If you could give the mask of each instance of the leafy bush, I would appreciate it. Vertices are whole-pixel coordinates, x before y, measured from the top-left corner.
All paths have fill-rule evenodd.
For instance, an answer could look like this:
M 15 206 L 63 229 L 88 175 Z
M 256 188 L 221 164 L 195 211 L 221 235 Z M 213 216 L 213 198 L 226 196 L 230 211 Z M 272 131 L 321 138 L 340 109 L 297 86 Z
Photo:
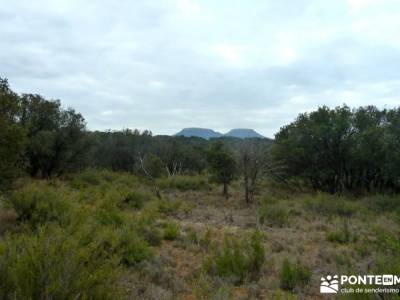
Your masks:
M 79 240 L 57 227 L 47 228 L 40 227 L 37 235 L 28 235 L 24 234 L 17 237 L 9 237 L 0 243 L 0 299 L 97 299 L 114 299 L 119 293 L 117 268 L 109 261 L 91 259 L 90 247 L 82 247 Z
M 218 276 L 232 279 L 234 282 L 238 283 L 242 282 L 245 278 L 251 275 L 258 275 L 265 260 L 265 253 L 262 241 L 261 234 L 258 232 L 254 232 L 250 238 L 241 240 L 233 238 L 226 237 L 222 245 L 216 249 L 214 249 L 214 254 L 205 261 L 204 266 L 207 271 Z
M 176 214 L 182 206 L 183 203 L 182 200 L 178 199 L 163 199 L 159 201 L 158 210 L 161 213 L 170 216 L 172 216 Z
M 83 172 L 78 174 L 75 174 L 72 178 L 70 183 L 72 187 L 78 189 L 85 188 L 89 186 L 96 186 L 102 183 L 102 177 L 100 173 L 100 171 L 88 169 Z
M 379 212 L 386 212 L 395 211 L 400 209 L 400 197 L 385 195 L 373 195 L 362 200 L 366 203 L 367 203 L 367 206 L 372 209 Z
M 157 180 L 158 186 L 162 189 L 177 189 L 182 191 L 193 190 L 202 190 L 209 189 L 210 186 L 206 177 L 198 175 L 194 176 L 179 175 L 175 176 L 160 178 Z
M 153 197 L 151 194 L 142 192 L 134 191 L 132 192 L 131 192 L 125 197 L 124 202 L 125 203 L 129 205 L 131 207 L 135 209 L 140 209 L 144 207 L 145 202 L 149 201 L 153 199 Z
M 352 236 L 349 226 L 348 221 L 344 221 L 342 227 L 339 228 L 333 231 L 327 232 L 326 239 L 331 242 L 337 242 L 335 243 L 345 244 L 350 242 L 356 238 Z
M 101 208 L 97 209 L 95 217 L 98 222 L 103 225 L 110 225 L 118 227 L 122 225 L 124 221 L 122 216 L 116 208 L 112 207 L 103 207 L 105 208 Z
M 173 222 L 168 222 L 165 227 L 164 232 L 164 239 L 169 240 L 174 240 L 178 237 L 179 233 L 179 228 L 178 224 L 177 224 Z
M 61 225 L 70 222 L 70 215 L 71 205 L 64 196 L 62 191 L 61 191 L 49 186 L 36 184 L 31 184 L 15 192 L 8 198 L 8 203 L 15 211 L 18 217 L 18 221 L 29 223 L 35 229 L 39 224 L 44 224 L 48 222 L 55 222 Z
M 359 203 L 352 201 L 346 200 L 337 196 L 319 193 L 315 197 L 309 198 L 304 202 L 305 208 L 315 213 L 327 216 L 333 216 L 350 217 L 354 215 L 360 208 Z
M 384 274 L 400 274 L 400 241 L 397 235 L 386 231 L 381 228 L 376 228 L 377 239 L 376 244 L 377 253 L 376 260 L 375 273 Z
M 120 244 L 122 255 L 122 261 L 125 265 L 130 266 L 134 265 L 148 259 L 152 257 L 153 253 L 148 246 L 147 242 L 142 238 L 134 231 L 124 230 L 121 235 Z
M 147 226 L 142 230 L 140 231 L 143 238 L 149 245 L 153 246 L 157 246 L 161 244 L 162 237 L 159 229 L 154 227 L 155 226 Z
M 282 264 L 281 270 L 279 275 L 280 279 L 280 287 L 285 290 L 293 291 L 297 288 L 301 288 L 308 284 L 311 278 L 311 271 L 299 261 L 295 263 L 291 263 L 288 259 L 285 259 Z
M 153 254 L 142 234 L 139 233 L 136 229 L 129 225 L 125 225 L 119 228 L 115 228 L 107 226 L 92 225 L 83 230 L 81 240 L 83 244 L 91 247 L 92 259 L 110 259 L 126 266 L 132 266 L 143 261 L 151 258 Z
M 273 226 L 283 227 L 289 223 L 289 210 L 285 202 L 274 200 L 268 200 L 264 199 L 261 203 L 260 207 L 258 211 L 259 216 L 261 224 L 266 223 Z

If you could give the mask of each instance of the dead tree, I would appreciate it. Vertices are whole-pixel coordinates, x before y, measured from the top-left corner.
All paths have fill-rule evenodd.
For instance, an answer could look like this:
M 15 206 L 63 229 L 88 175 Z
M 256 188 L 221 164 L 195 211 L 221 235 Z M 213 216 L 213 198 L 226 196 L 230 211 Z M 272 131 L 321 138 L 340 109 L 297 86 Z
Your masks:
M 154 177 L 146 168 L 144 162 L 144 157 L 140 155 L 139 154 L 139 158 L 138 156 L 140 162 L 142 171 L 143 171 L 146 176 L 150 181 L 152 184 L 154 192 L 158 199 L 161 199 L 161 194 L 156 182 L 155 178 Z
M 251 203 L 256 192 L 260 182 L 263 177 L 268 176 L 276 176 L 280 174 L 282 169 L 282 165 L 278 163 L 273 161 L 270 157 L 267 146 L 261 141 L 256 140 L 247 140 L 242 146 L 240 150 L 240 160 L 242 171 L 243 178 L 244 182 L 245 196 L 245 200 L 247 204 Z

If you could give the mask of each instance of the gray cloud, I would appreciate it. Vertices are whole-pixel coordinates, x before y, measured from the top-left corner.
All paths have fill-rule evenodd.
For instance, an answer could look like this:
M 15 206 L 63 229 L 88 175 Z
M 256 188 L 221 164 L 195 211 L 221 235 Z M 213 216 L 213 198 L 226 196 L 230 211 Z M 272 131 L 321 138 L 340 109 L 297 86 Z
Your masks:
M 251 127 L 270 137 L 283 125 L 291 121 L 298 113 L 314 109 L 323 104 L 334 106 L 345 102 L 351 106 L 374 104 L 389 107 L 399 105 L 400 77 L 400 43 L 397 38 L 400 27 L 400 7 L 391 0 L 294 1 L 257 1 L 247 2 L 182 0 L 146 1 L 52 1 L 48 0 L 30 1 L 24 0 L 11 2 L 0 0 L 0 76 L 8 78 L 13 88 L 17 91 L 39 93 L 49 98 L 60 99 L 64 105 L 73 107 L 84 114 L 90 129 L 147 128 L 158 134 L 172 134 L 183 127 L 196 126 L 208 127 L 223 131 L 235 127 Z

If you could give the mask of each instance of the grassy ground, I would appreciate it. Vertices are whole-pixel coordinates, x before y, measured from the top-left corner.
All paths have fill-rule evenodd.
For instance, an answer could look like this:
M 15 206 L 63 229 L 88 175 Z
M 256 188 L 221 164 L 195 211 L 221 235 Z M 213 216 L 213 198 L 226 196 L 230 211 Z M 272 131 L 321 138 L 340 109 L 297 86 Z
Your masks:
M 231 197 L 227 200 L 220 195 L 221 188 L 210 184 L 203 177 L 186 177 L 171 179 L 162 179 L 158 182 L 162 189 L 162 200 L 154 197 L 151 186 L 143 180 L 127 174 L 88 171 L 61 181 L 20 181 L 18 191 L 1 199 L 0 222 L 0 298 L 48 298 L 65 299 L 78 298 L 143 299 L 323 299 L 319 293 L 320 277 L 329 274 L 400 274 L 400 245 L 399 241 L 400 197 L 374 196 L 355 199 L 348 197 L 340 198 L 323 194 L 298 194 L 267 183 L 250 206 L 245 205 L 240 183 L 236 182 L 231 190 Z

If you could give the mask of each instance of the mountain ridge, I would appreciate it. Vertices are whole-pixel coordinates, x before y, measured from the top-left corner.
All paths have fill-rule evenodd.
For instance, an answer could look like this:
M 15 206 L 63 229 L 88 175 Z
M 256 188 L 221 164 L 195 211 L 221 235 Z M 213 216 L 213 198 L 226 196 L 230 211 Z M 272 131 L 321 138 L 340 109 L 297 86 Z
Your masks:
M 231 130 L 224 134 L 209 128 L 191 127 L 187 127 L 189 128 L 184 128 L 174 135 L 174 136 L 197 137 L 206 139 L 222 137 L 232 137 L 244 139 L 247 138 L 267 138 L 252 129 L 242 128 L 235 128 Z

